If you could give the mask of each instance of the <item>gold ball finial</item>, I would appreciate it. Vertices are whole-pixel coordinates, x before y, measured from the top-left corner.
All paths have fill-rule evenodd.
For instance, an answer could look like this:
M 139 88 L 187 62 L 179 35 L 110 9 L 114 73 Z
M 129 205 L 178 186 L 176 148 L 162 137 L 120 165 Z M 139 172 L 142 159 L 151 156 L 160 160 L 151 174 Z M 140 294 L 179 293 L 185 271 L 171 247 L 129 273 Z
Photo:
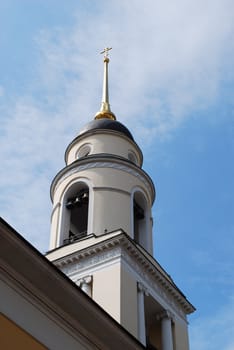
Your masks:
M 114 114 L 110 111 L 107 111 L 104 110 L 97 112 L 94 119 L 96 120 L 99 119 L 108 118 L 106 119 L 116 120 L 116 118 Z

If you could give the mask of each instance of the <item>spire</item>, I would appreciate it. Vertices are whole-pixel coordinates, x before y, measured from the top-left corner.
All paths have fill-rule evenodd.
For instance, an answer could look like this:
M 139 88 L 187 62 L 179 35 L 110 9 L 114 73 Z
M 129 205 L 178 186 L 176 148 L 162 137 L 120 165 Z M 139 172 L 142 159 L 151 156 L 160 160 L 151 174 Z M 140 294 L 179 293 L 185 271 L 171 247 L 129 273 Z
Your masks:
M 104 68 L 103 87 L 103 92 L 101 106 L 100 111 L 95 115 L 95 119 L 99 119 L 106 118 L 113 120 L 117 120 L 116 119 L 115 115 L 111 112 L 109 101 L 108 81 L 108 62 L 109 64 L 108 52 L 113 48 L 106 48 L 100 53 L 103 54 L 104 54 Z

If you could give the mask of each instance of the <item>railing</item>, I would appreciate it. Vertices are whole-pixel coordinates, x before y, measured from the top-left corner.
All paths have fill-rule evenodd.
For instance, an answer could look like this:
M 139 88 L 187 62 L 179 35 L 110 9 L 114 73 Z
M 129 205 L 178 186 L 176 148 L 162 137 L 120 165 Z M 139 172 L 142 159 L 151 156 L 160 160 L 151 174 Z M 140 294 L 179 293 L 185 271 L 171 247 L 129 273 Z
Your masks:
M 69 244 L 79 240 L 87 235 L 87 231 L 85 231 L 75 234 L 71 233 L 73 232 L 69 232 L 69 237 L 63 240 L 64 245 L 65 244 Z

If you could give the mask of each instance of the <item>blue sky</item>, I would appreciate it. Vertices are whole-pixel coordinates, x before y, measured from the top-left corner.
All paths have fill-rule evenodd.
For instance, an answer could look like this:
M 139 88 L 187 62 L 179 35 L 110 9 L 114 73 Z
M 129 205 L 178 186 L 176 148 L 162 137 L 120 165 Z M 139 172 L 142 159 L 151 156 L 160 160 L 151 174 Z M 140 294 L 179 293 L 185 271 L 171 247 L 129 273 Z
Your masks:
M 131 131 L 144 153 L 144 168 L 151 176 L 156 186 L 157 198 L 153 209 L 154 219 L 154 238 L 155 256 L 198 310 L 189 318 L 191 350 L 234 350 L 234 260 L 233 256 L 234 246 L 234 108 L 233 88 L 234 84 L 234 3 L 230 0 L 178 0 L 173 2 L 165 0 L 127 1 L 72 1 L 60 2 L 53 0 L 9 0 L 0 2 L 0 158 L 1 162 L 0 183 L 0 211 L 2 216 L 27 239 L 44 253 L 48 247 L 51 205 L 49 195 L 50 184 L 57 171 L 64 166 L 63 159 L 65 148 L 84 124 L 92 119 L 100 106 L 102 78 L 102 60 L 99 53 L 105 46 L 112 46 L 110 69 L 110 101 L 113 112 Z

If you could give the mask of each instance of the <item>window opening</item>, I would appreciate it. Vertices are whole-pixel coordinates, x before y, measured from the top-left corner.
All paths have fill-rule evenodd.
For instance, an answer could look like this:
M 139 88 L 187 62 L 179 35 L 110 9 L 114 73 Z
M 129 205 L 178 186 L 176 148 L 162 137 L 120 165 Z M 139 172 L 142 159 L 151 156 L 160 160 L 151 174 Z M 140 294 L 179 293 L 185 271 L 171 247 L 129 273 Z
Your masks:
M 137 242 L 137 243 L 141 243 L 139 242 L 140 238 L 140 233 L 142 224 L 142 220 L 144 220 L 145 216 L 144 210 L 141 207 L 136 201 L 134 198 L 134 237 Z
M 91 150 L 91 145 L 89 144 L 85 144 L 81 146 L 77 152 L 77 158 L 87 157 L 90 154 Z
M 87 235 L 88 217 L 89 192 L 88 189 L 81 189 L 76 195 L 76 196 L 69 198 L 68 199 L 66 203 L 66 207 L 70 212 L 70 226 L 68 232 L 68 236 L 63 242 L 64 244 L 68 244 L 78 240 L 82 238 Z

